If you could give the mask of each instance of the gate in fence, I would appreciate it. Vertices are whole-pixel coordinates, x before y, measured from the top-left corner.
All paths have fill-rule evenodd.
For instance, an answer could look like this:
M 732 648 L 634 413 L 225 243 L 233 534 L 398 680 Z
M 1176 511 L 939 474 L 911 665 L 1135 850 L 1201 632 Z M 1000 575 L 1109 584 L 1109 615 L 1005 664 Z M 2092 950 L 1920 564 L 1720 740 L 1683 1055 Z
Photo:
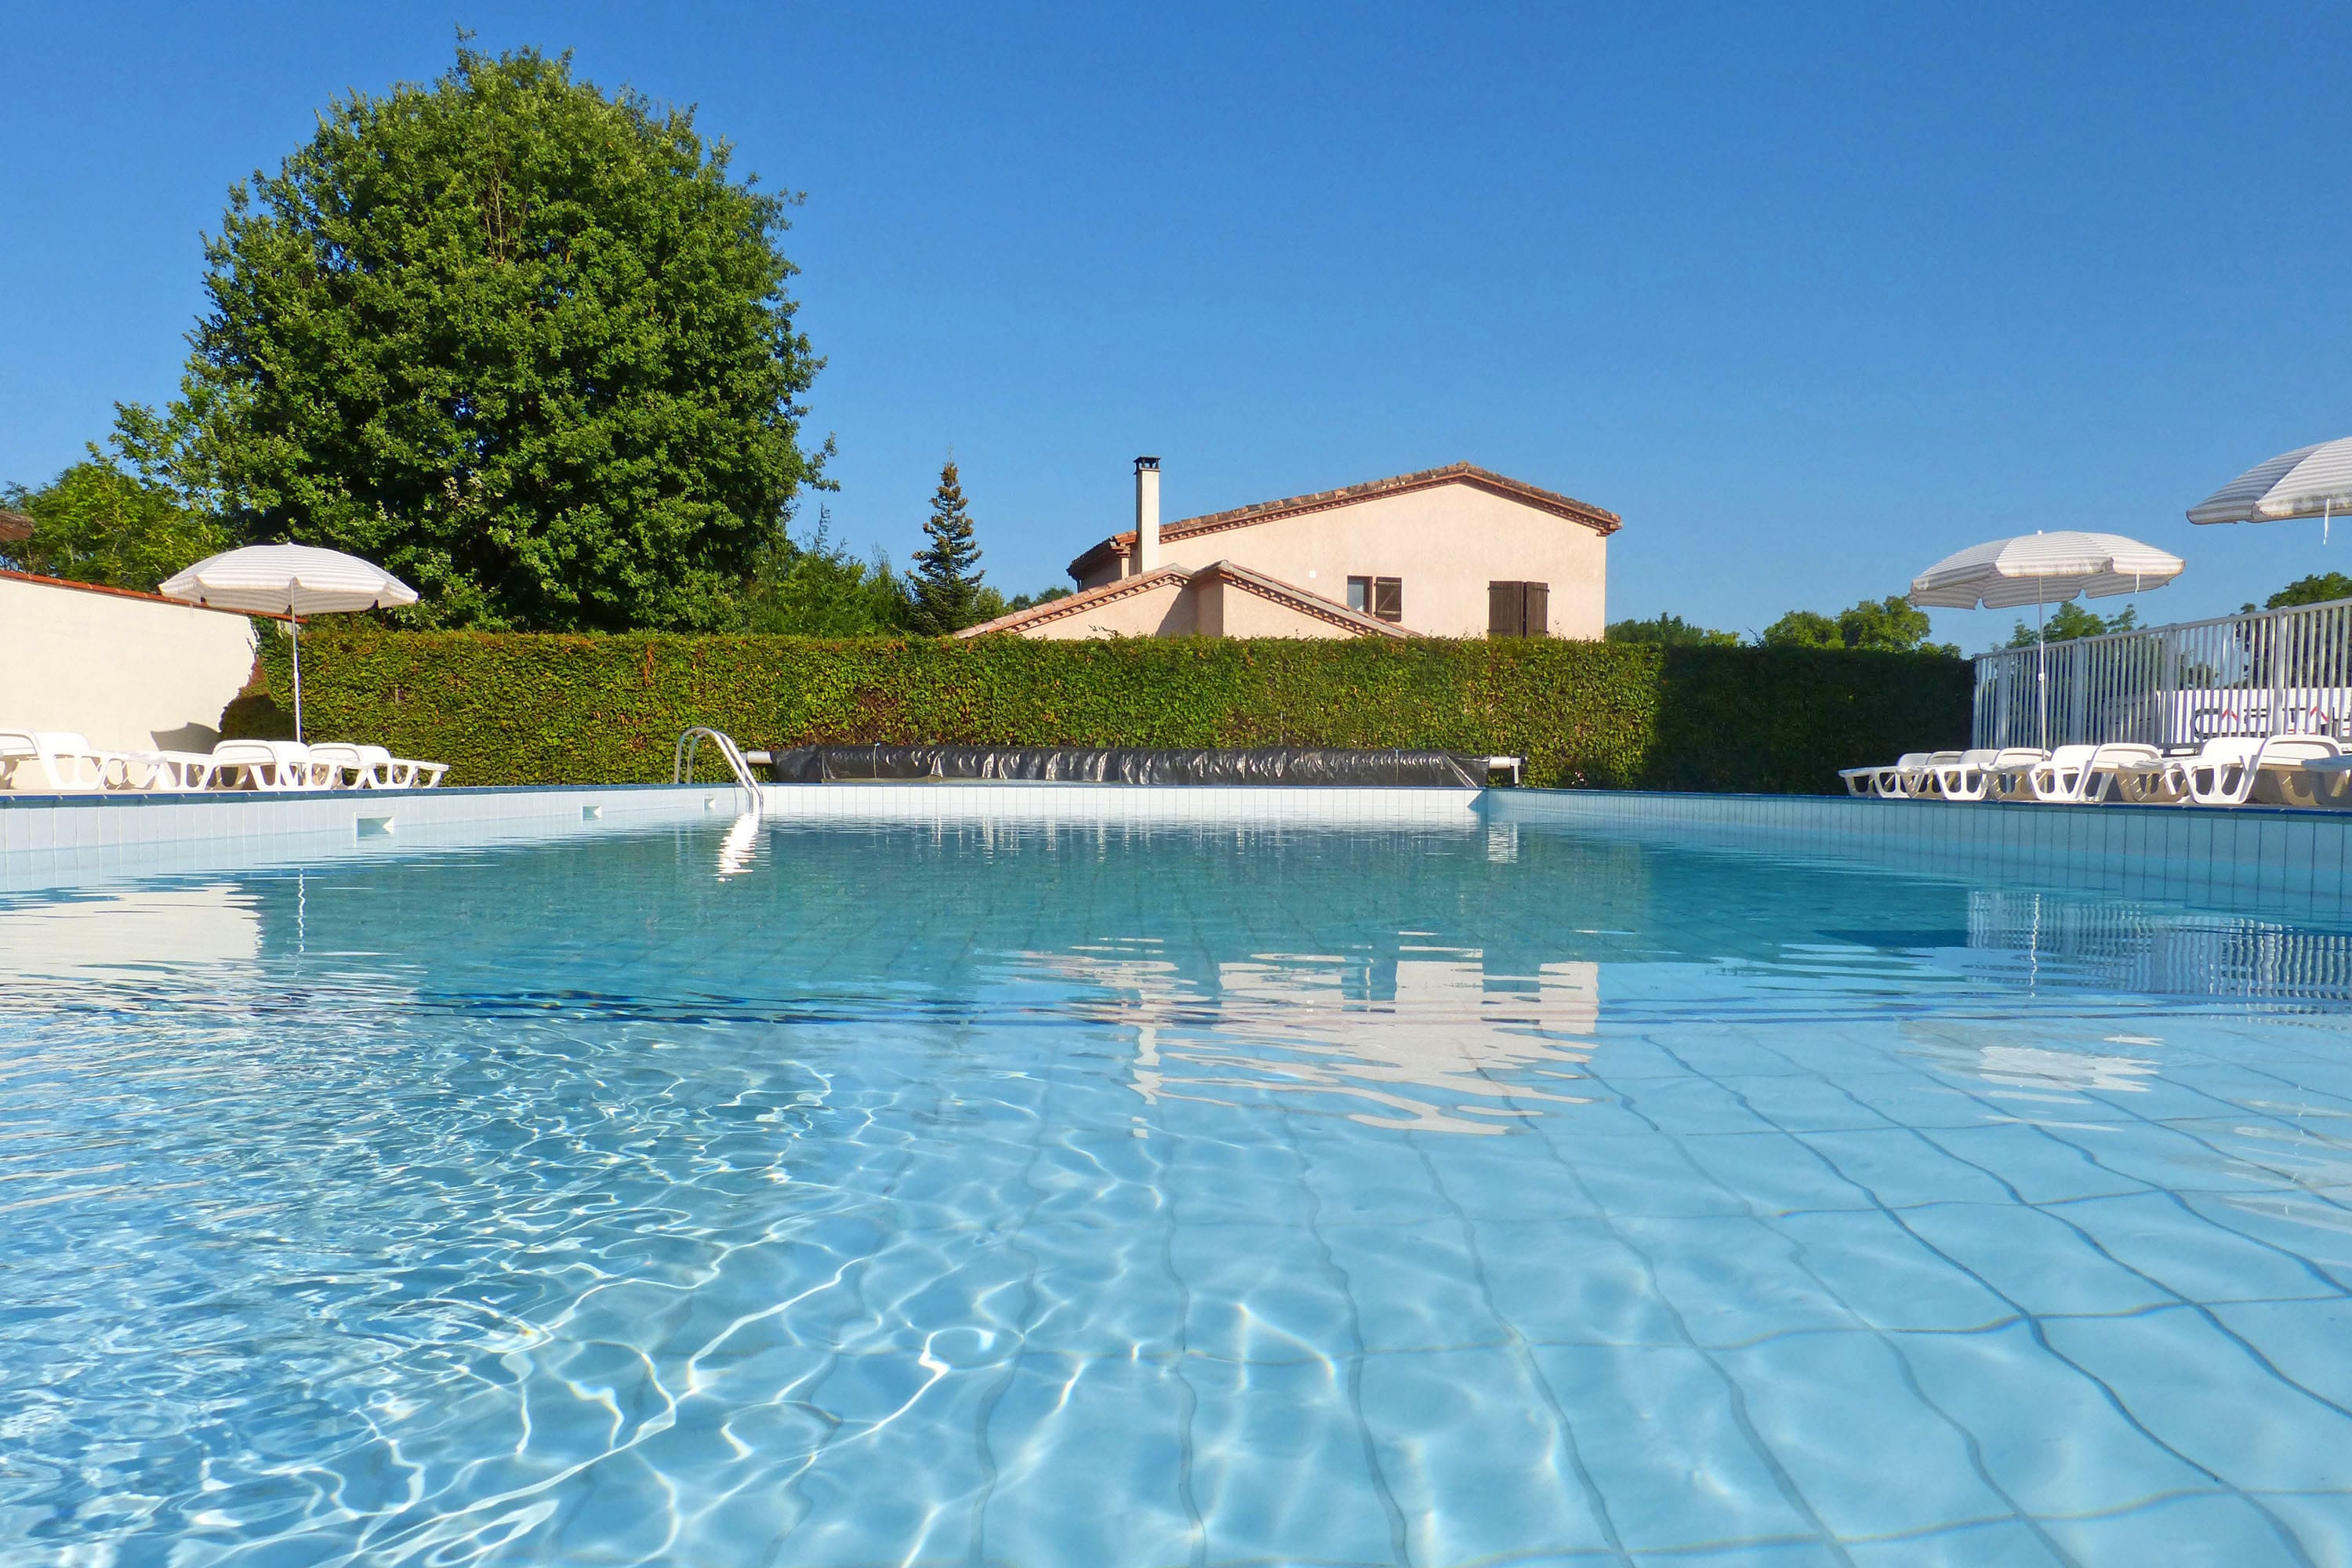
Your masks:
M 2352 599 L 2120 632 L 1977 656 L 1971 745 L 1995 747 L 2131 742 L 2158 746 L 2191 745 L 2217 736 L 2307 732 L 2352 739 Z

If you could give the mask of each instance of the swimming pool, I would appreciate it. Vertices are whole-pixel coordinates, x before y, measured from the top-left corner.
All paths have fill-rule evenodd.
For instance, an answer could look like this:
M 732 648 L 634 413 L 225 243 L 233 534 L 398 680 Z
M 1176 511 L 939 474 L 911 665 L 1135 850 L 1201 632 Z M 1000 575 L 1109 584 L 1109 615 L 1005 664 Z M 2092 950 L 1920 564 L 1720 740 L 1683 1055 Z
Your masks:
M 2332 1563 L 2352 1554 L 2352 921 L 2239 900 L 2223 907 L 1533 823 L 1392 826 L 746 822 L 0 899 L 0 1562 L 52 1563 Z

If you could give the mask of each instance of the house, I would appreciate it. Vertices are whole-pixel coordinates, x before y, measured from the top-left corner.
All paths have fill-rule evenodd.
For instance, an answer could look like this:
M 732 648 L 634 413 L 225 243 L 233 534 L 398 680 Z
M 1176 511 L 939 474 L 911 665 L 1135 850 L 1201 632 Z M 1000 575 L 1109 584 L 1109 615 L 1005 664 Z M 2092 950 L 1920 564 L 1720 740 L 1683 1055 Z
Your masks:
M 1159 458 L 1136 458 L 1136 529 L 1101 541 L 1069 563 L 1078 592 L 964 630 L 961 637 L 1004 632 L 1033 637 L 1080 639 L 1115 636 L 1318 637 L 1528 636 L 1599 638 L 1604 625 L 1607 539 L 1622 525 L 1616 514 L 1466 463 L 1160 524 Z

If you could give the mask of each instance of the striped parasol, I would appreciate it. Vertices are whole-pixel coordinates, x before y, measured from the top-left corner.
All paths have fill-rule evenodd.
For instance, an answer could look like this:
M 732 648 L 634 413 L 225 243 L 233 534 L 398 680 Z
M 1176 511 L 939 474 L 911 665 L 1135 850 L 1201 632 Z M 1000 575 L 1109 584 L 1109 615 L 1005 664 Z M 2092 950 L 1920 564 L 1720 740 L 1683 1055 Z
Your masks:
M 2080 596 L 2105 597 L 2144 591 L 2168 584 L 2185 568 L 2181 558 L 2122 535 L 2060 530 L 1990 542 L 1957 552 L 1936 563 L 1913 580 L 1910 600 L 1922 607 L 2000 608 L 2061 604 Z
M 2200 524 L 2257 522 L 2320 517 L 2325 539 L 2335 510 L 2352 510 L 2352 437 L 2310 446 L 2277 456 L 2250 469 L 2187 512 L 2189 521 Z
M 294 616 L 408 605 L 417 602 L 417 593 L 389 573 L 360 558 L 331 550 L 294 544 L 247 546 L 208 557 L 163 582 L 159 590 L 163 595 L 218 608 Z M 293 692 L 296 740 L 302 738 L 298 621 L 293 627 Z
M 2059 530 L 1990 542 L 1953 553 L 1914 578 L 1910 600 L 1920 606 L 1967 608 L 2011 608 L 2032 603 L 2037 606 L 2036 669 L 2037 706 L 2042 742 L 2047 742 L 2047 648 L 2042 634 L 2042 608 L 2082 596 L 2106 597 L 2164 586 L 2182 572 L 2185 563 L 2170 553 L 2121 535 Z

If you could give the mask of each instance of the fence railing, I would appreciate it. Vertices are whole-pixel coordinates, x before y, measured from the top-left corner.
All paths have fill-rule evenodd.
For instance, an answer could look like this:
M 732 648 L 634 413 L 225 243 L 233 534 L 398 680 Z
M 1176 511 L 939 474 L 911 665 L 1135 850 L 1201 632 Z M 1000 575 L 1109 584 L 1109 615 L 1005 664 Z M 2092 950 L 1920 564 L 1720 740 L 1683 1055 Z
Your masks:
M 2131 742 L 2160 746 L 2192 744 L 2218 736 L 2315 732 L 2352 739 L 2352 599 L 2122 632 L 1982 654 L 1976 658 L 1972 745 L 1989 747 Z

